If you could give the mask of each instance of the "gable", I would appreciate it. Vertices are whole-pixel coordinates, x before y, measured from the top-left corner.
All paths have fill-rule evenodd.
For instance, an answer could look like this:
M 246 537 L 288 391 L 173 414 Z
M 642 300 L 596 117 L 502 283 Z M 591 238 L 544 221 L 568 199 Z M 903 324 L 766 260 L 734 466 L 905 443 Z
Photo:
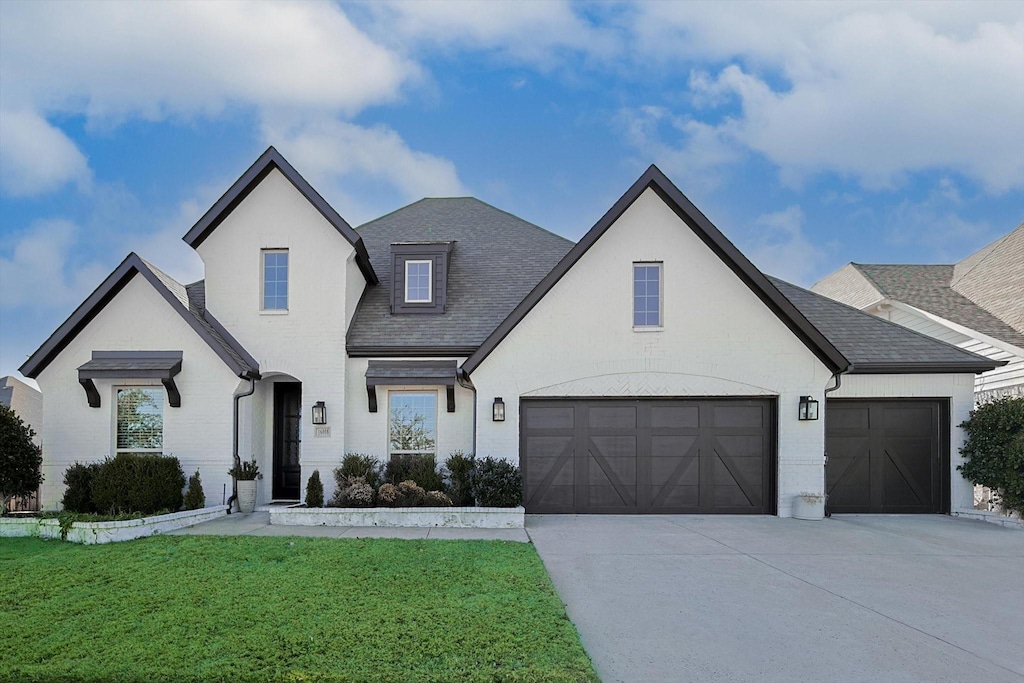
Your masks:
M 723 265 L 735 280 L 730 286 L 740 283 L 746 295 L 751 295 L 777 320 L 827 367 L 834 372 L 844 371 L 850 363 L 767 279 L 653 164 L 514 310 L 467 360 L 463 367 L 465 374 L 471 374 L 577 264 L 641 197 L 645 197 L 645 204 L 660 200 L 663 215 L 669 213 L 679 220 L 672 221 L 671 229 L 690 232 L 687 238 L 694 244 L 701 243 L 707 248 L 700 251 L 690 250 L 694 265 L 700 266 L 703 259 L 713 260 L 718 271 Z M 651 260 L 660 260 L 658 251 L 663 245 L 655 242 L 646 245 L 651 251 Z M 716 291 L 703 288 L 688 296 L 713 297 L 717 295 Z M 651 235 L 625 235 L 627 241 L 650 240 Z M 630 297 L 628 273 L 622 287 L 626 297 Z M 665 291 L 673 293 L 671 282 L 666 274 Z M 686 290 L 675 290 L 677 296 Z
M 884 296 L 865 276 L 854 264 L 850 263 L 814 284 L 811 291 L 841 302 L 859 309 L 863 309 L 882 300 Z
M 242 377 L 259 377 L 259 366 L 208 311 L 192 310 L 186 289 L 161 272 L 155 270 L 133 252 L 129 255 L 71 315 L 29 358 L 18 370 L 25 376 L 35 378 L 101 313 L 136 276 L 141 276 L 170 307 L 214 352 L 234 373 Z
M 182 238 L 191 247 L 198 248 L 273 170 L 278 170 L 295 188 L 334 228 L 356 250 L 356 261 L 368 284 L 377 284 L 377 278 L 362 240 L 352 228 L 294 168 L 272 145 L 253 164 Z

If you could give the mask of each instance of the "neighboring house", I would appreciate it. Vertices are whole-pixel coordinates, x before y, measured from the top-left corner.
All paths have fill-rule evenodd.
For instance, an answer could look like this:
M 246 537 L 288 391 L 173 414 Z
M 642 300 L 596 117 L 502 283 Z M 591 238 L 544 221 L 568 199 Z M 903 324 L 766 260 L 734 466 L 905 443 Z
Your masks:
M 259 501 L 300 500 L 311 471 L 320 470 L 330 497 L 333 470 L 346 452 L 436 454 L 440 461 L 455 450 L 507 458 L 523 468 L 526 511 L 562 513 L 751 513 L 789 515 L 795 495 L 829 488 L 832 511 L 937 512 L 971 508 L 971 486 L 955 471 L 964 434 L 957 426 L 973 406 L 974 376 L 1000 364 L 763 275 L 652 165 L 576 245 L 473 198 L 424 199 L 353 230 L 272 147 L 250 168 L 184 237 L 205 263 L 205 280 L 184 286 L 132 253 L 20 369 L 39 382 L 46 397 L 44 506 L 59 505 L 62 471 L 74 461 L 139 450 L 175 454 L 187 472 L 199 468 L 211 503 L 228 490 L 232 450 L 257 460 L 264 474 Z M 797 419 L 815 400 L 830 420 Z
M 26 424 L 33 429 L 35 433 L 33 441 L 40 446 L 43 428 L 43 403 L 40 391 L 16 378 L 11 376 L 0 377 L 0 404 L 12 409 L 22 420 Z
M 976 400 L 980 402 L 1003 396 L 1024 396 L 1024 226 L 1023 222 L 1015 230 L 954 265 L 900 265 L 851 263 L 815 284 L 813 291 L 890 321 L 1005 364 L 977 376 L 975 382 Z

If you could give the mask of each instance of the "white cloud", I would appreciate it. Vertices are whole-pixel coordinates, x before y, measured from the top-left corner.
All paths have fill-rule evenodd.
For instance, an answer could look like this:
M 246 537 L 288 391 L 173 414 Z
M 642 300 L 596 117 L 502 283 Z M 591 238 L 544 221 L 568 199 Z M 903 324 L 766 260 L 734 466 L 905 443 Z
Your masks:
M 64 133 L 33 112 L 23 111 L 0 110 L 0 189 L 11 196 L 31 196 L 59 189 L 69 182 L 76 182 L 83 188 L 88 186 L 91 176 L 86 158 Z
M 410 50 L 473 50 L 492 51 L 503 57 L 545 69 L 556 68 L 565 57 L 579 54 L 605 60 L 617 54 L 621 47 L 620 39 L 614 30 L 596 25 L 577 12 L 568 0 L 527 1 L 519 0 L 494 0 L 487 2 L 468 0 L 375 2 L 368 7 L 374 19 L 365 26 L 373 35 L 399 49 Z
M 1024 187 L 1024 14 L 1021 3 L 744 3 L 742 12 L 724 11 L 718 3 L 650 3 L 639 7 L 633 26 L 636 50 L 663 62 L 732 62 L 713 75 L 698 71 L 689 79 L 695 105 L 715 107 L 734 98 L 741 110 L 713 124 L 719 135 L 760 153 L 779 166 L 784 180 L 796 185 L 807 174 L 830 172 L 854 176 L 870 189 L 893 186 L 907 172 L 949 168 L 975 179 L 994 193 Z
M 447 159 L 411 149 L 393 129 L 381 125 L 367 128 L 336 119 L 319 119 L 308 123 L 289 124 L 280 122 L 264 125 L 263 135 L 268 142 L 274 145 L 317 187 L 338 187 L 344 178 L 352 182 L 363 182 L 368 179 L 395 187 L 407 201 L 429 196 L 454 196 L 467 194 L 453 163 Z M 369 209 L 365 204 L 355 201 L 347 193 L 336 202 L 338 210 L 351 222 L 356 223 L 373 216 L 363 214 Z
M 757 267 L 764 272 L 801 285 L 809 286 L 817 275 L 826 255 L 824 250 L 810 242 L 803 231 L 804 215 L 800 206 L 791 206 L 781 211 L 763 214 L 755 220 L 756 232 L 746 240 L 743 250 Z
M 94 262 L 72 263 L 72 256 L 81 231 L 77 225 L 67 220 L 51 219 L 34 222 L 26 232 L 17 237 L 10 256 L 0 256 L 0 307 L 7 310 L 25 307 L 32 308 L 66 309 L 80 302 L 86 294 L 96 287 L 108 273 L 108 268 Z

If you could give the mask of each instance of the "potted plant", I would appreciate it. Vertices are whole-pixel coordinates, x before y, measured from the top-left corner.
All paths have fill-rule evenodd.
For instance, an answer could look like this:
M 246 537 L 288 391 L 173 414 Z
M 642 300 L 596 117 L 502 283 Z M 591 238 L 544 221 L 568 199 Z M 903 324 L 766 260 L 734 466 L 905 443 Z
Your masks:
M 255 457 L 251 461 L 246 462 L 240 461 L 228 472 L 236 481 L 237 501 L 240 513 L 251 513 L 255 510 L 257 487 L 257 479 L 262 478 Z
M 824 518 L 825 504 L 826 494 L 805 492 L 799 494 L 794 498 L 793 511 L 793 517 L 797 519 L 806 520 L 820 520 Z

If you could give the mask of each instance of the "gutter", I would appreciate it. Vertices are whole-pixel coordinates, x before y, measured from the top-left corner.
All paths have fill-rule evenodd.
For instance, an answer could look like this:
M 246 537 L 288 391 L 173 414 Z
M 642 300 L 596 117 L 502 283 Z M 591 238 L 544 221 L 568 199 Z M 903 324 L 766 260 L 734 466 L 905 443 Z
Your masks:
M 232 454 L 234 467 L 240 468 L 239 443 L 239 411 L 240 399 L 252 395 L 255 391 L 255 385 L 256 379 L 248 376 L 249 385 L 248 389 L 240 393 L 233 394 L 233 441 Z M 233 493 L 227 502 L 227 514 L 231 514 L 232 506 L 237 499 L 237 479 L 233 478 Z
M 854 371 L 854 366 L 851 362 L 845 370 L 839 371 L 833 374 L 835 385 L 824 390 L 825 405 L 824 407 L 826 438 L 826 447 L 823 453 L 824 457 L 823 470 L 823 482 L 822 491 L 825 495 L 825 510 L 824 514 L 827 519 L 832 515 L 828 507 L 827 484 L 827 463 L 828 459 L 827 446 L 827 431 L 828 411 L 827 404 L 828 394 L 836 391 L 842 386 L 842 375 Z
M 473 424 L 472 428 L 473 450 L 475 456 L 477 441 L 478 401 L 478 395 L 475 387 L 463 367 L 456 368 L 456 380 L 459 385 L 473 392 Z

